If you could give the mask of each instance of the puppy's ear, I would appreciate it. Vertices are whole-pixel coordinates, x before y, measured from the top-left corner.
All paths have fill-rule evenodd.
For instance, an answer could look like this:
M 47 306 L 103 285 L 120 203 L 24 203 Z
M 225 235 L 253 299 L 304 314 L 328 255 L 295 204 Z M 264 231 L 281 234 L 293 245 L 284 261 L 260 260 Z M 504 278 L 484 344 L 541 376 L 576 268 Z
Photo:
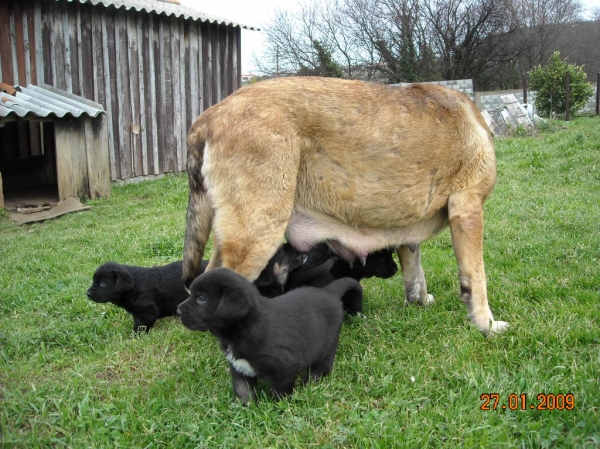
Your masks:
M 250 292 L 247 293 L 242 290 L 237 288 L 225 287 L 222 291 L 220 302 L 215 312 L 215 316 L 219 319 L 226 321 L 232 321 L 241 319 L 249 313 L 251 308 Z
M 272 267 L 270 263 L 266 268 L 262 270 L 258 278 L 254 280 L 254 284 L 259 287 L 269 286 L 273 283 L 272 272 Z
M 116 270 L 115 271 L 116 278 L 115 289 L 118 292 L 123 292 L 127 291 L 132 290 L 134 286 L 134 282 L 133 277 L 129 271 L 124 269 Z

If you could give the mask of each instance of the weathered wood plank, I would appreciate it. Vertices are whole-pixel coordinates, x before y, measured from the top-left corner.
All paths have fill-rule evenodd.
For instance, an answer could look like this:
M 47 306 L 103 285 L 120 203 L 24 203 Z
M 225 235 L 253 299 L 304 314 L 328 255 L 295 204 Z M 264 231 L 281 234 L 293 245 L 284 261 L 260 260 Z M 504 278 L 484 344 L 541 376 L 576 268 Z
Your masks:
M 158 34 L 154 31 L 158 29 L 158 20 L 155 15 L 149 18 L 148 35 L 148 58 L 147 67 L 145 71 L 148 81 L 149 89 L 146 90 L 148 109 L 148 123 L 149 128 L 148 137 L 151 142 L 151 150 L 148 151 L 149 167 L 149 173 L 160 174 L 158 131 L 157 120 L 157 95 L 156 88 L 158 80 L 157 75 L 160 73 L 155 64 L 155 55 L 159 54 Z
M 98 50 L 102 52 L 103 74 L 103 83 L 98 85 L 98 92 L 104 89 L 105 101 L 104 105 L 109 123 L 108 131 L 109 145 L 109 156 L 111 171 L 111 180 L 120 179 L 120 168 L 116 160 L 116 144 L 118 140 L 118 136 L 116 132 L 118 117 L 113 100 L 113 82 L 115 81 L 111 69 L 115 67 L 115 53 L 113 50 L 115 41 L 114 36 L 114 29 L 112 22 L 113 14 L 109 15 L 106 10 L 102 10 L 100 22 L 102 37 L 100 41 Z
M 56 153 L 59 200 L 63 200 L 71 196 L 78 198 L 86 198 L 88 195 L 88 188 L 89 184 L 88 180 L 85 131 L 85 126 L 81 120 L 74 118 L 64 118 L 55 122 L 55 131 Z
M 10 85 L 14 85 L 13 66 L 13 59 L 11 50 L 10 33 L 10 27 L 0 27 L 0 80 Z M 7 3 L 0 2 L 0 17 L 10 17 L 10 10 Z
M 204 109 L 207 109 L 214 104 L 212 87 L 213 77 L 212 52 L 212 32 L 213 28 L 211 24 L 205 22 L 202 24 L 203 36 L 202 44 L 203 66 L 203 88 L 204 104 L 203 102 Z
M 25 36 L 24 27 L 27 23 L 23 21 L 23 12 L 19 3 L 14 4 L 13 15 L 12 20 L 14 20 L 14 28 L 12 34 L 14 33 L 13 48 L 16 55 L 17 69 L 17 80 L 15 84 L 22 84 L 27 85 L 27 73 L 25 65 L 26 55 Z
M 87 161 L 87 168 L 89 183 L 89 195 L 91 199 L 102 198 L 108 198 L 110 195 L 111 182 L 109 154 L 108 141 L 108 121 L 106 115 L 102 114 L 95 118 L 85 118 L 85 130 Z
M 175 154 L 176 157 L 174 163 L 173 170 L 176 174 L 182 170 L 183 158 L 182 130 L 184 121 L 185 107 L 181 107 L 185 97 L 185 91 L 182 92 L 184 81 L 181 75 L 185 65 L 182 59 L 182 46 L 183 48 L 181 22 L 172 16 L 171 20 L 172 46 L 172 55 L 173 63 L 172 67 L 173 73 L 173 99 L 174 115 L 173 128 L 174 126 Z
M 211 82 L 213 99 L 214 104 L 218 103 L 222 100 L 221 95 L 221 59 L 220 57 L 221 53 L 220 36 L 221 34 L 219 25 L 214 26 L 214 31 L 211 35 L 212 65 L 212 74 L 213 74 Z
M 131 110 L 132 106 L 129 100 L 130 90 L 130 75 L 127 55 L 128 51 L 127 30 L 127 15 L 125 11 L 117 9 L 115 17 L 115 39 L 116 61 L 117 65 L 116 70 L 116 97 L 122 99 L 118 104 L 118 125 L 119 147 L 116 153 L 118 157 L 118 163 L 120 166 L 122 179 L 129 178 L 134 176 L 131 139 L 131 127 L 132 121 Z
M 97 84 L 96 77 L 101 76 L 102 68 L 102 63 L 99 64 L 99 73 L 95 73 L 94 68 L 96 54 L 94 49 L 93 28 L 92 19 L 93 15 L 89 5 L 80 5 L 78 19 L 80 26 L 80 32 L 79 30 L 80 39 L 78 47 L 79 71 L 79 83 L 81 95 L 86 98 L 98 101 L 96 96 Z
M 147 109 L 145 101 L 145 94 L 146 84 L 144 72 L 144 63 L 147 58 L 147 43 L 144 39 L 143 30 L 146 22 L 143 15 L 137 14 L 136 17 L 137 50 L 138 70 L 137 76 L 139 85 L 137 97 L 139 104 L 139 110 L 138 117 L 140 128 L 140 146 L 141 164 L 140 168 L 143 175 L 148 175 L 148 154 L 147 135 L 148 131 L 146 115 Z
M 131 146 L 132 170 L 134 176 L 141 176 L 145 174 L 143 170 L 143 162 L 141 140 L 140 105 L 140 88 L 138 48 L 139 47 L 136 18 L 134 15 L 128 13 L 126 21 L 127 57 L 129 73 L 128 95 L 131 107 L 131 114 L 129 122 Z
M 189 101 L 190 107 L 190 114 L 188 118 L 187 130 L 200 113 L 202 109 L 202 51 L 201 52 L 202 46 L 200 24 L 195 22 L 190 25 L 190 90 L 190 97 Z

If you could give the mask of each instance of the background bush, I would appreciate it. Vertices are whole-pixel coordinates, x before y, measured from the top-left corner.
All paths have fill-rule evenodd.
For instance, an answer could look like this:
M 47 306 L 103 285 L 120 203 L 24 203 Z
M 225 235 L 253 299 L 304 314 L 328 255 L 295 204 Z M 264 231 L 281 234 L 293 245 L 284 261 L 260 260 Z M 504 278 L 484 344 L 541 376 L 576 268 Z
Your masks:
M 550 58 L 546 66 L 537 65 L 529 73 L 530 82 L 529 87 L 537 92 L 535 103 L 538 114 L 545 117 L 553 117 L 557 115 L 566 113 L 566 73 L 570 73 L 570 110 L 572 114 L 584 108 L 588 100 L 594 93 L 593 87 L 586 80 L 586 74 L 581 66 L 570 64 L 560 58 L 560 51 L 555 51 Z

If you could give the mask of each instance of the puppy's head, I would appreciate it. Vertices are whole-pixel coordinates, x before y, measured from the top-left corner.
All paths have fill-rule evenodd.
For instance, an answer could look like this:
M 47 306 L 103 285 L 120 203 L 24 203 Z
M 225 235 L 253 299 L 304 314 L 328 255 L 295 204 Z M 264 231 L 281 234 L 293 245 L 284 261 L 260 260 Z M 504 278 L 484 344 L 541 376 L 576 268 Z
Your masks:
M 281 246 L 270 260 L 268 264 L 255 281 L 255 286 L 264 287 L 276 284 L 283 288 L 287 281 L 290 273 L 305 263 L 307 259 L 307 254 L 301 253 L 295 250 L 288 242 Z
M 397 272 L 398 268 L 393 258 L 393 250 L 383 249 L 368 255 L 365 266 L 363 268 L 363 277 L 371 277 L 376 276 L 385 279 L 392 277 Z
M 102 303 L 111 302 L 118 305 L 122 305 L 122 300 L 126 294 L 134 288 L 134 280 L 132 275 L 128 270 L 126 266 L 111 262 L 102 265 L 96 270 L 93 276 L 93 282 L 87 291 L 88 298 L 95 302 Z
M 232 327 L 249 314 L 254 306 L 255 298 L 258 294 L 255 287 L 245 278 L 226 268 L 215 268 L 197 277 L 190 286 L 190 296 L 178 306 L 177 313 L 182 324 L 190 330 L 218 332 Z

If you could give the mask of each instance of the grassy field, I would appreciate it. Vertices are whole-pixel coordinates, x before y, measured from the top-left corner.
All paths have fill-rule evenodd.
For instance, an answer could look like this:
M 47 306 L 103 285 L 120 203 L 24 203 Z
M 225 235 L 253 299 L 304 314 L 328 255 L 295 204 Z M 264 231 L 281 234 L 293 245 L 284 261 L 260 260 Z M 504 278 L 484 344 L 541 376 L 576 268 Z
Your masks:
M 331 375 L 278 403 L 265 399 L 257 406 L 243 407 L 235 401 L 225 360 L 212 335 L 188 331 L 174 318 L 162 319 L 149 335 L 132 336 L 132 317 L 114 306 L 93 303 L 84 296 L 96 267 L 107 261 L 150 266 L 181 258 L 187 200 L 186 176 L 172 176 L 156 181 L 113 188 L 111 199 L 88 202 L 93 208 L 43 223 L 17 227 L 5 215 L 0 218 L 0 446 L 23 448 L 71 447 L 76 448 L 259 448 L 358 447 L 362 448 L 477 447 L 600 447 L 600 118 L 580 118 L 567 123 L 556 123 L 538 137 L 497 140 L 499 175 L 496 189 L 486 205 L 485 257 L 491 306 L 496 318 L 510 322 L 510 330 L 494 338 L 484 338 L 468 321 L 464 305 L 458 299 L 457 269 L 448 231 L 422 246 L 429 291 L 437 297 L 435 305 L 425 308 L 405 306 L 401 278 L 365 281 L 365 318 L 349 318 L 343 327 L 339 351 Z M 482 410 L 484 394 L 498 394 L 497 409 Z M 574 407 L 567 410 L 561 394 L 574 399 Z M 554 410 L 537 410 L 543 403 L 543 393 Z M 521 395 L 527 396 L 522 410 Z

